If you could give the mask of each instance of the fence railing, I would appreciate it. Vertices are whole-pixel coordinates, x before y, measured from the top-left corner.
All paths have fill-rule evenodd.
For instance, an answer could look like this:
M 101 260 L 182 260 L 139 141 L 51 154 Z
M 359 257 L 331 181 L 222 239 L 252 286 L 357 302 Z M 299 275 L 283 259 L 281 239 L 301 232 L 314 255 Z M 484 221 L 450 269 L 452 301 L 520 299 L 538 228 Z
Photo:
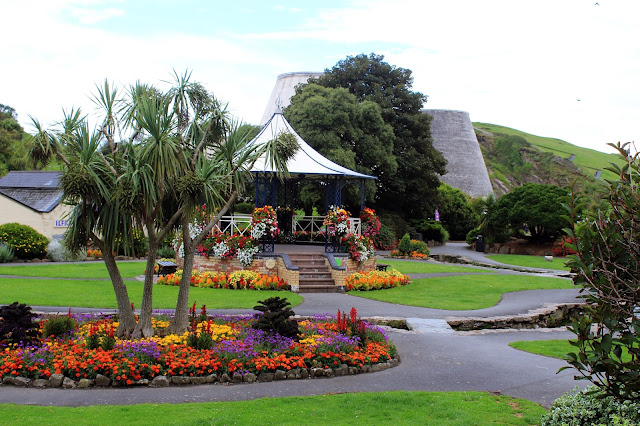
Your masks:
M 292 225 L 291 227 L 294 238 L 306 241 L 324 241 L 324 216 L 299 216 L 297 215 L 292 217 Z M 236 214 L 232 215 L 222 216 L 216 227 L 221 233 L 249 235 L 250 229 L 251 215 Z M 362 226 L 360 218 L 349 217 L 349 224 L 350 222 L 349 232 L 354 234 L 361 235 L 362 230 Z

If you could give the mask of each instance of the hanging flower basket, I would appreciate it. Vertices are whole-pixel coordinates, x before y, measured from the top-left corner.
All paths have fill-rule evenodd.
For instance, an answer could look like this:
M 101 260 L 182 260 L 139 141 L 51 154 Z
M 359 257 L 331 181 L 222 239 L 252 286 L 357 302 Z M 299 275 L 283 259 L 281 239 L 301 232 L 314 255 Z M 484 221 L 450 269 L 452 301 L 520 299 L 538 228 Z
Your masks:
M 325 218 L 323 223 L 326 227 L 326 232 L 327 236 L 332 237 L 341 237 L 347 234 L 349 230 L 350 225 L 349 218 L 349 212 L 344 209 L 335 206 L 331 206 Z
M 257 240 L 264 239 L 274 239 L 279 235 L 280 231 L 278 224 L 277 215 L 274 209 L 270 206 L 263 206 L 265 207 L 255 208 L 252 215 L 251 224 L 251 237 Z

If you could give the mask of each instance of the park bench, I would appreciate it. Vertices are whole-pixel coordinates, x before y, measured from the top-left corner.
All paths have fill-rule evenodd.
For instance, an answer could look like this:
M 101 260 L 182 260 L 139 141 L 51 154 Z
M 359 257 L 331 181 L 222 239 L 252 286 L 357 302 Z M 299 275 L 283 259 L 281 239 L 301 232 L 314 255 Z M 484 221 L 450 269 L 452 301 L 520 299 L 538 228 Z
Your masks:
M 169 274 L 175 273 L 177 269 L 177 265 L 174 262 L 170 261 L 159 261 L 157 262 L 158 266 L 158 270 L 157 275 L 159 276 L 163 276 Z
M 376 267 L 377 270 L 380 271 L 387 271 L 387 268 L 391 265 L 385 264 L 377 264 Z

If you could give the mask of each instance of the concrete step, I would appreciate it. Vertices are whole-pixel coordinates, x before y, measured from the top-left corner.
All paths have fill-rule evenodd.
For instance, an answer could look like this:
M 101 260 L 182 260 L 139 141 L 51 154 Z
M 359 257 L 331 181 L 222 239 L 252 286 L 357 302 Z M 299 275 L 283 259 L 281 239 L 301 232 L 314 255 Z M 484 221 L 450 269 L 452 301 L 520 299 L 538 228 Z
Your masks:
M 299 288 L 299 293 L 335 293 L 339 291 L 338 287 L 334 285 L 303 285 L 301 282 Z

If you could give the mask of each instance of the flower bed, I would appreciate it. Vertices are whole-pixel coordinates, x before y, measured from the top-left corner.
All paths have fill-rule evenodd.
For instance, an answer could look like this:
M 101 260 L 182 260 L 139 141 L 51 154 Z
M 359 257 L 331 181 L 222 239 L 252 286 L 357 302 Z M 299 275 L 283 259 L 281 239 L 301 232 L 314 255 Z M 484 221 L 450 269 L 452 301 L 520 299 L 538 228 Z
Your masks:
M 372 271 L 365 273 L 355 273 L 350 275 L 346 278 L 345 287 L 345 291 L 364 291 L 384 289 L 396 287 L 404 285 L 408 285 L 410 281 L 408 276 L 401 273 L 395 269 L 391 269 L 388 271 Z
M 223 272 L 207 271 L 201 272 L 193 271 L 190 282 L 192 287 L 209 288 L 236 289 L 261 290 L 289 290 L 290 286 L 282 279 L 274 275 L 261 274 L 257 272 L 245 270 L 243 271 L 236 271 L 230 274 L 226 274 Z M 178 286 L 182 278 L 182 269 L 173 274 L 169 274 L 158 278 L 157 284 L 174 286 Z
M 297 321 L 299 333 L 296 340 L 252 328 L 255 317 L 204 316 L 206 320 L 194 323 L 193 332 L 182 335 L 164 335 L 169 322 L 166 318 L 154 317 L 153 326 L 158 336 L 134 341 L 113 339 L 111 349 L 103 349 L 104 343 L 118 325 L 116 318 L 76 318 L 80 324 L 70 335 L 60 339 L 40 339 L 39 345 L 31 347 L 7 347 L 0 352 L 0 378 L 3 383 L 30 386 L 59 386 L 68 387 L 96 385 L 101 386 L 157 385 L 222 382 L 231 381 L 238 382 L 269 381 L 275 378 L 289 379 L 350 374 L 379 370 L 397 364 L 396 349 L 381 329 L 358 319 L 353 308 L 350 316 L 332 317 L 320 316 Z M 196 342 L 203 336 L 210 345 L 210 349 L 197 349 L 186 344 L 195 337 Z M 97 342 L 96 349 L 90 349 L 90 338 Z

